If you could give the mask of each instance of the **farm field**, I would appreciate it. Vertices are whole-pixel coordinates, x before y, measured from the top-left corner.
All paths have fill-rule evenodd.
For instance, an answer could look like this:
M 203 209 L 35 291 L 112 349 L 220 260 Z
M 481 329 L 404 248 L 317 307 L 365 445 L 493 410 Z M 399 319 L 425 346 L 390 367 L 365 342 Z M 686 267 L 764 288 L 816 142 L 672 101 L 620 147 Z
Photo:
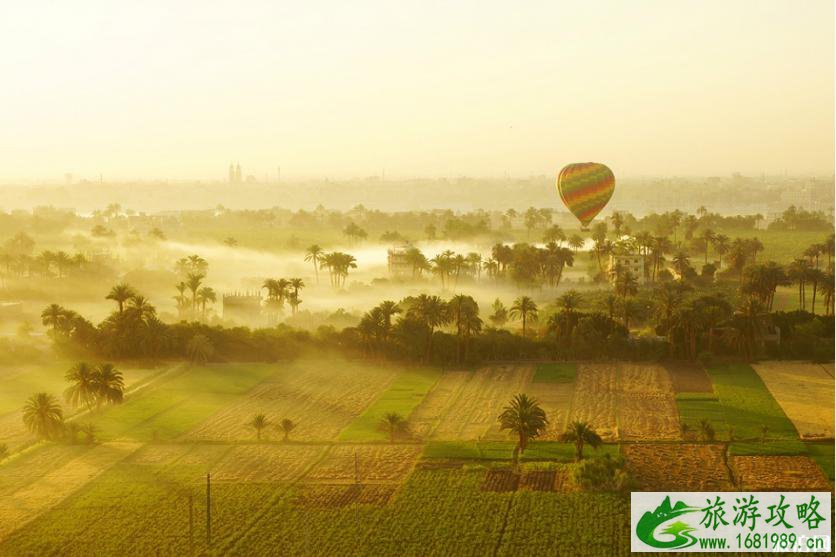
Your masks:
M 672 385 L 676 393 L 684 393 L 688 392 L 713 393 L 713 385 L 710 378 L 702 366 L 696 363 L 680 362 L 672 362 L 663 364 L 670 377 Z
M 644 444 L 624 445 L 623 450 L 627 467 L 642 491 L 729 491 L 734 489 L 724 455 L 725 447 L 718 444 L 683 444 Z
M 189 440 L 228 441 L 254 439 L 256 432 L 246 424 L 253 415 L 263 413 L 273 425 L 286 418 L 298 423 L 292 434 L 292 439 L 306 442 L 315 441 L 334 440 L 345 427 L 362 413 L 395 380 L 396 370 L 392 367 L 331 360 L 302 360 L 274 366 L 268 376 L 245 396 L 222 408 L 188 434 Z M 281 439 L 281 433 L 269 427 L 262 435 L 266 438 Z M 403 375 L 398 379 L 403 383 Z
M 270 376 L 274 370 L 272 366 L 264 364 L 218 364 L 185 368 L 167 376 L 164 380 L 148 387 L 141 396 L 130 397 L 121 405 L 109 407 L 90 417 L 90 421 L 97 427 L 99 440 L 107 440 L 125 437 L 144 442 L 173 440 L 195 427 L 219 409 L 234 402 L 242 395 Z
M 617 494 L 582 492 L 572 480 L 574 445 L 553 440 L 551 434 L 533 442 L 522 455 L 523 474 L 517 478 L 508 468 L 515 442 L 495 427 L 496 416 L 515 393 L 525 392 L 541 400 L 551 415 L 599 415 L 613 421 L 619 442 L 585 449 L 586 458 L 622 456 L 639 489 L 650 490 L 831 489 L 833 443 L 801 441 L 760 378 L 750 367 L 711 369 L 717 392 L 676 391 L 675 372 L 655 364 L 495 365 L 472 371 L 433 372 L 419 368 L 400 369 L 354 363 L 310 360 L 288 365 L 217 365 L 174 371 L 139 391 L 119 407 L 108 408 L 93 417 L 105 441 L 95 445 L 38 444 L 0 464 L 0 555 L 185 554 L 284 554 L 485 554 L 624 554 L 629 548 L 629 500 Z M 798 455 L 742 454 L 726 450 L 730 425 L 753 436 L 762 413 L 771 413 L 775 439 L 746 441 L 762 453 L 798 444 Z M 264 412 L 274 422 L 292 408 L 299 425 L 286 443 L 268 427 L 260 443 L 245 425 L 253 413 Z M 392 410 L 407 415 L 415 436 L 393 444 L 375 427 L 382 414 Z M 717 431 L 717 444 L 682 440 L 679 418 L 694 433 L 701 418 L 709 419 Z M 205 492 L 206 473 L 212 480 L 212 542 L 207 544 Z M 590 521 L 588 528 L 577 528 L 581 514 Z M 594 402 L 602 393 L 608 404 Z
M 601 437 L 606 441 L 613 441 L 618 439 L 618 423 L 616 415 L 616 407 L 618 395 L 618 366 L 614 364 L 583 364 L 579 365 L 569 422 L 582 421 L 591 424 Z
M 618 395 L 616 402 L 620 427 L 619 431 L 621 440 L 678 440 L 680 436 L 680 428 L 672 383 L 666 370 L 660 366 L 643 364 L 623 364 L 620 371 Z
M 565 431 L 568 420 L 575 388 L 574 384 L 577 374 L 577 365 L 568 364 L 542 364 L 538 365 L 528 391 L 534 398 L 540 402 L 550 421 L 549 427 L 543 438 L 554 440 Z
M 731 466 L 742 490 L 769 490 L 779 486 L 784 489 L 793 490 L 829 491 L 831 486 L 821 469 L 813 460 L 806 456 L 734 456 L 731 460 Z
M 65 374 L 74 363 L 66 360 L 60 360 L 46 365 L 0 366 L 0 379 L 4 387 L 0 390 L 0 443 L 6 444 L 12 451 L 34 439 L 26 430 L 22 422 L 22 401 L 35 392 L 47 392 L 61 395 L 66 387 Z M 119 366 L 124 378 L 126 392 L 130 392 L 168 370 L 163 366 L 157 368 L 129 366 Z
M 794 426 L 758 375 L 750 366 L 743 364 L 733 364 L 709 367 L 708 372 L 712 380 L 728 426 L 733 427 L 736 441 L 732 443 L 731 449 L 734 454 L 802 454 L 805 449 Z M 766 427 L 766 442 L 761 441 Z
M 823 365 L 804 362 L 773 361 L 753 364 L 753 367 L 795 427 L 802 439 L 815 439 L 819 438 L 832 439 L 834 435 L 834 380 L 831 367 L 830 374 Z
M 363 441 L 386 440 L 386 435 L 378 429 L 380 420 L 388 413 L 394 412 L 408 419 L 414 410 L 438 381 L 440 374 L 437 370 L 425 368 L 410 368 L 402 371 L 386 390 L 367 408 L 354 419 L 339 435 L 339 441 Z
M 525 365 L 501 364 L 482 368 L 473 372 L 458 372 L 452 377 L 442 382 L 442 388 L 437 397 L 431 392 L 427 404 L 419 408 L 416 419 L 422 431 L 428 431 L 427 437 L 434 440 L 506 439 L 505 435 L 500 433 L 496 419 L 501 410 L 513 396 L 526 390 L 534 374 L 534 365 Z

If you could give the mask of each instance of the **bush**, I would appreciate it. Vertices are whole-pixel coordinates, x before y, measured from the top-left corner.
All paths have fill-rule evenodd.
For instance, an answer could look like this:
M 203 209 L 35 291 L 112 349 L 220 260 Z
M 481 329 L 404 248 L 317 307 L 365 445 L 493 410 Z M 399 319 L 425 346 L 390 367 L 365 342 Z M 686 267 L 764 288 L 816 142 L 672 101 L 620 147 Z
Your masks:
M 575 465 L 573 469 L 573 481 L 583 489 L 589 491 L 616 492 L 625 492 L 630 490 L 634 483 L 632 479 L 624 468 L 624 460 L 620 457 L 612 458 L 608 453 L 604 457 L 587 459 Z

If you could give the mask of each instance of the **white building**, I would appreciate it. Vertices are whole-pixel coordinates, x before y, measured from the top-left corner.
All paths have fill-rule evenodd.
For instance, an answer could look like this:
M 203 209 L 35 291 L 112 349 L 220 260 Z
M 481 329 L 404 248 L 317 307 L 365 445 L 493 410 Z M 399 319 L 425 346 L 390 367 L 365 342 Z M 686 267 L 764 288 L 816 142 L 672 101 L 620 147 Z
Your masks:
M 609 258 L 608 275 L 611 282 L 615 282 L 616 272 L 618 268 L 629 271 L 636 279 L 639 284 L 643 284 L 645 280 L 644 263 L 644 259 L 641 254 L 635 253 L 629 254 L 611 254 Z

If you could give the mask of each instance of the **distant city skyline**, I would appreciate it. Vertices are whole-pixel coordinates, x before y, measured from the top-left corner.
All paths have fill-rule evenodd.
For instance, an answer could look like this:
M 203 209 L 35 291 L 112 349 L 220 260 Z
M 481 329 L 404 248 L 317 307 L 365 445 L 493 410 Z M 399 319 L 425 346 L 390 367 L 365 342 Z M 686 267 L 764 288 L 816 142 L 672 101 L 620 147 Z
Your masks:
M 594 2 L 472 3 L 398 2 L 310 3 L 161 1 L 130 4 L 93 0 L 71 4 L 35 0 L 0 6 L 0 69 L 3 73 L 0 184 L 75 181 L 226 181 L 230 160 L 259 181 L 282 174 L 282 180 L 359 178 L 385 174 L 388 179 L 448 177 L 552 176 L 569 161 L 604 161 L 619 177 L 761 175 L 834 175 L 834 5 L 830 0 L 699 1 L 613 0 Z

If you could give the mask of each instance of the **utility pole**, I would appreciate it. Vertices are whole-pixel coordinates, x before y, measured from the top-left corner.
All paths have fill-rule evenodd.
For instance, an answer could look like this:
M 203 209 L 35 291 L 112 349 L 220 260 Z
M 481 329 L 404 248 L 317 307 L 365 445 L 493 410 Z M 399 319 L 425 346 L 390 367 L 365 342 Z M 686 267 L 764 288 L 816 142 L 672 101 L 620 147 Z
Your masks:
M 210 477 L 210 473 L 207 473 L 206 478 L 206 528 L 207 546 L 211 546 L 211 496 Z
M 359 464 L 357 452 L 356 447 L 354 450 L 354 461 L 355 483 L 358 484 L 360 483 L 359 478 Z

